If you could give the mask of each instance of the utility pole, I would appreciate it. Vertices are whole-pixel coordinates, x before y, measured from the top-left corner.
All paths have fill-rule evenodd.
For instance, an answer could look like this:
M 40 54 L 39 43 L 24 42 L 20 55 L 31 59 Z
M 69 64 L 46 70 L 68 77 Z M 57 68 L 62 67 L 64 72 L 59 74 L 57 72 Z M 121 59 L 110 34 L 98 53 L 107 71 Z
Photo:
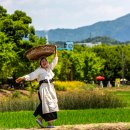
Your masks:
M 124 85 L 124 80 L 125 76 L 124 78 L 125 65 L 125 60 L 123 51 L 123 49 L 121 53 L 122 65 L 122 78 L 123 82 L 122 82 Z
M 48 37 L 48 31 L 46 31 L 45 34 L 46 40 L 46 44 L 49 44 Z
M 92 35 L 90 31 L 90 40 L 92 37 Z

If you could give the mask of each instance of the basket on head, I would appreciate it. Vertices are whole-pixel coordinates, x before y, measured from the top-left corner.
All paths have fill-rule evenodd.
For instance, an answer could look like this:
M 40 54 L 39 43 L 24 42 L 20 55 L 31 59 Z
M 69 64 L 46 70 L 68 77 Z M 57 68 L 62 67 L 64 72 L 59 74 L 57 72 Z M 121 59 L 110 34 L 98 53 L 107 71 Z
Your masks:
M 47 57 L 55 53 L 56 46 L 54 45 L 42 45 L 44 46 L 40 46 L 34 47 L 30 49 L 25 52 L 25 57 L 26 55 L 27 59 L 32 60 L 37 60 L 41 57 L 43 56 Z

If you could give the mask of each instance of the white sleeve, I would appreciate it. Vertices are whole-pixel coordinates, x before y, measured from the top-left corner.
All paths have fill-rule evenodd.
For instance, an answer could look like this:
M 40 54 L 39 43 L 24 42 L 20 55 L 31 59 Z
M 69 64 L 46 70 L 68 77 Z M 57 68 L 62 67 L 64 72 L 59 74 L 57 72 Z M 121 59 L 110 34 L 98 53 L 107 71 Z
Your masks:
M 54 57 L 53 61 L 50 63 L 50 69 L 53 70 L 58 62 L 58 57 Z
M 39 69 L 37 69 L 33 72 L 31 72 L 31 73 L 24 76 L 26 81 L 31 81 L 37 79 L 39 74 Z

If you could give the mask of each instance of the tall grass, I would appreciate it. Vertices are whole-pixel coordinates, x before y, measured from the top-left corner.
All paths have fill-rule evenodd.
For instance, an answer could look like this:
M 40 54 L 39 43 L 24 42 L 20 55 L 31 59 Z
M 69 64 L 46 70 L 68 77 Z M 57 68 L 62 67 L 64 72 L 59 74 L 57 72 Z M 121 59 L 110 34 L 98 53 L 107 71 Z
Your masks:
M 58 94 L 59 104 L 60 108 L 63 109 L 78 109 L 95 108 L 110 108 L 125 107 L 127 104 L 122 101 L 122 100 L 111 94 L 107 93 L 100 91 L 102 92 L 96 91 L 70 91 L 68 92 L 63 93 L 65 92 L 61 93 L 63 94 Z
M 123 88 L 108 88 L 110 89 L 105 88 L 101 89 L 99 88 L 95 88 L 95 86 L 94 85 L 86 84 L 82 82 L 76 81 L 66 82 L 62 82 L 56 81 L 55 84 L 57 90 L 58 102 L 60 109 L 78 109 L 97 108 L 113 108 L 130 106 L 130 99 L 129 92 L 124 92 Z M 9 96 L 9 98 L 7 98 L 0 100 L 0 111 L 11 111 L 30 110 L 35 110 L 39 102 L 37 93 L 35 91 L 31 91 L 30 94 L 21 95 L 21 92 L 17 91 L 13 91 L 12 96 Z M 129 91 L 130 91 L 130 89 L 126 90 Z M 63 90 L 65 91 L 60 91 Z
M 54 125 L 58 126 L 61 125 L 68 125 L 93 123 L 103 123 L 108 122 L 106 123 L 113 122 L 130 122 L 130 109 L 124 109 L 119 108 L 115 109 L 96 109 L 78 110 L 69 110 L 59 111 L 58 114 L 58 118 L 55 122 Z M 0 128 L 34 128 L 34 129 L 39 127 L 35 120 L 34 116 L 32 111 L 21 111 L 19 112 L 5 112 L 1 113 L 0 111 Z M 44 125 L 47 125 L 45 124 L 47 123 L 43 122 Z
M 127 106 L 130 106 L 130 90 L 125 91 L 127 90 L 124 90 L 120 91 L 112 91 L 111 93 L 113 94 L 120 99 L 127 103 Z
M 30 98 L 31 99 L 27 99 L 21 100 L 16 98 L 14 99 L 8 98 L 10 99 L 8 99 L 5 101 L 0 101 L 0 110 L 1 112 L 8 111 L 14 111 L 29 110 L 33 110 L 37 107 L 39 102 L 37 101 L 39 100 L 35 100 Z
M 67 92 L 59 92 L 57 93 L 58 99 L 59 108 L 62 109 L 79 109 L 96 108 L 111 108 L 124 107 L 127 105 L 120 99 L 111 94 L 106 93 L 101 91 L 69 91 Z M 3 100 L 0 101 L 0 111 L 12 111 L 29 110 L 35 110 L 39 102 L 38 97 L 37 95 L 37 99 L 35 95 L 33 98 L 33 94 L 31 98 L 25 99 L 20 98 L 16 97 L 19 96 L 16 94 L 14 99 L 10 98 Z

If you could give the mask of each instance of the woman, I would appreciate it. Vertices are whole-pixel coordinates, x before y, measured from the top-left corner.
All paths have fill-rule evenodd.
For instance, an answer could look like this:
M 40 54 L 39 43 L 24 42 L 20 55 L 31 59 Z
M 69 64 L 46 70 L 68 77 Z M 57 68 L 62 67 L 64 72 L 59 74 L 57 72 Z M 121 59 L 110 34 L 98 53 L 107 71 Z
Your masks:
M 46 58 L 44 57 L 43 56 L 40 60 L 40 67 L 39 67 L 33 72 L 22 77 L 17 78 L 16 81 L 18 83 L 24 80 L 27 81 L 31 81 L 37 79 L 40 85 L 39 90 L 39 97 L 41 102 L 40 103 L 35 112 L 34 111 L 34 116 L 40 115 L 41 116 L 37 119 L 36 120 L 41 127 L 43 127 L 42 123 L 42 119 L 44 119 L 47 123 L 48 121 L 48 128 L 52 128 L 53 127 L 52 124 L 53 120 L 57 119 L 57 111 L 59 111 L 58 104 L 58 102 L 56 94 L 53 83 L 52 83 L 54 75 L 54 73 L 52 71 L 56 65 L 58 61 L 57 51 L 55 50 L 54 58 L 52 62 L 52 63 L 49 64 Z

